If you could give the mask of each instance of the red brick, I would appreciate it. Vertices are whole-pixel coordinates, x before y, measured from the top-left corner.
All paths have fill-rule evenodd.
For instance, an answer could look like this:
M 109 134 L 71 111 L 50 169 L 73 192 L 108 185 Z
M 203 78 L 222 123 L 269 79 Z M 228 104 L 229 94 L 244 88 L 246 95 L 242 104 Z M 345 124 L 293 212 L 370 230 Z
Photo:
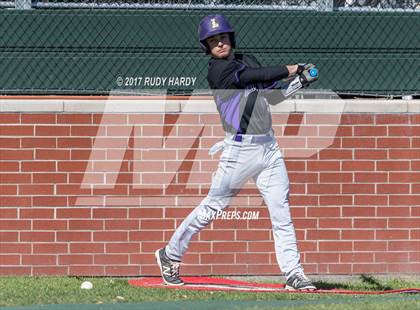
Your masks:
M 34 159 L 34 154 L 33 150 L 0 150 L 0 160 L 17 160 L 15 161 L 22 160 L 30 160 Z
M 367 207 L 361 206 L 363 207 L 359 207 L 355 206 L 357 207 L 343 207 L 342 210 L 342 216 L 347 217 L 362 217 L 375 216 L 375 208 L 371 207 Z
M 69 160 L 70 158 L 70 150 L 64 150 L 44 149 L 39 149 L 37 150 L 36 151 L 36 159 L 39 160 Z
M 342 193 L 345 194 L 374 194 L 375 192 L 375 185 L 373 184 L 343 184 L 342 187 Z
M 364 263 L 373 262 L 374 260 L 374 254 L 372 253 L 354 252 L 352 253 L 341 253 L 340 256 L 340 262 L 343 263 L 352 263 L 356 262 L 359 263 Z
M 68 270 L 67 267 L 51 267 L 36 266 L 32 267 L 32 275 L 35 276 L 66 276 L 68 272 L 66 271 Z
M 55 255 L 22 255 L 22 265 L 39 265 L 37 266 L 56 265 L 57 263 L 57 256 Z
M 70 253 L 105 253 L 105 244 L 96 242 L 94 243 L 81 243 L 71 242 L 70 245 Z
M 389 205 L 399 205 L 403 206 L 410 205 L 418 205 L 420 200 L 419 201 L 420 197 L 417 195 L 389 195 Z
M 2 162 L 2 163 L 0 166 L 0 172 L 18 172 L 19 170 L 19 163 L 17 162 Z M 2 182 L 2 183 L 4 182 L 3 179 L 4 174 L 0 174 L 0 179 Z
M 69 269 L 69 275 L 86 276 L 105 276 L 105 270 L 104 266 L 96 266 L 88 265 L 86 266 L 70 266 Z
M 1 126 L 0 124 L 0 136 L 17 136 L 21 137 L 26 136 L 33 136 L 34 134 L 34 126 L 25 126 L 21 125 L 17 126 L 11 126 L 9 125 L 5 126 Z
M 59 254 L 68 253 L 68 244 L 66 243 L 51 243 L 53 244 L 45 243 L 38 243 L 40 244 L 35 243 L 34 245 L 33 243 L 33 253 L 36 254 Z
M 111 244 L 106 244 L 106 253 L 139 253 L 140 251 L 140 244 L 138 243 L 109 243 Z
M 324 253 L 320 252 L 322 253 L 305 253 L 305 262 L 314 263 L 338 263 L 339 261 L 339 254 L 337 253 Z
M 377 187 L 377 193 L 382 194 L 406 194 L 410 193 L 410 188 L 409 184 L 378 184 Z
M 33 223 L 33 229 L 36 230 L 51 230 L 55 231 L 62 230 L 66 230 L 67 228 L 67 221 L 61 220 L 34 220 Z
M 0 255 L 0 265 L 6 266 L 11 265 L 21 265 L 20 260 L 20 256 L 18 255 Z
M 372 114 L 342 114 L 341 117 L 341 124 L 349 125 L 362 124 L 374 124 L 375 120 L 375 116 Z
M 323 183 L 325 184 L 308 184 L 307 187 L 307 193 L 310 194 L 340 194 L 340 184 L 327 184 Z
M 21 171 L 23 172 L 27 171 L 32 172 L 39 171 L 43 171 L 47 172 L 56 171 L 56 164 L 55 162 L 45 161 L 29 161 L 31 162 L 22 161 L 21 164 Z
M 410 230 L 410 239 L 420 239 L 420 230 L 417 230 L 414 229 Z M 0 236 L 1 238 L 1 234 Z
M 74 242 L 91 241 L 91 232 L 70 231 L 69 231 L 64 231 L 66 232 L 57 232 L 57 241 L 64 242 Z
M 3 113 L 3 111 L 0 115 L 0 123 L 3 124 L 18 124 L 20 123 L 21 113 Z
M 359 160 L 372 159 L 387 159 L 388 157 L 388 151 L 386 150 L 355 150 L 354 153 L 354 159 Z
M 31 174 L 17 173 L 11 173 L 7 174 L 0 174 L 0 182 L 3 184 L 14 184 L 31 183 Z
M 407 171 L 409 170 L 410 162 L 405 160 L 403 161 L 394 161 L 388 160 L 390 161 L 377 161 L 376 163 L 377 167 L 377 171 Z
M 329 137 L 315 138 L 317 137 L 308 137 L 306 147 L 310 149 L 315 148 L 324 149 L 328 147 L 331 148 L 337 148 L 337 149 L 341 148 L 341 138 Z
M 128 240 L 128 232 L 126 231 L 94 231 L 93 234 L 93 241 L 98 242 L 103 242 L 120 241 L 127 242 Z M 89 241 L 87 240 L 78 240 L 81 241 Z
M 29 243 L 6 243 L 2 238 L 2 243 L 0 249 L 0 253 L 10 254 L 14 254 L 31 253 L 32 249 L 31 248 L 31 244 Z
M 393 252 L 395 253 L 387 252 L 375 252 L 375 262 L 385 262 L 389 263 L 400 262 L 408 262 L 408 253 L 403 253 Z
M 48 183 L 51 184 L 63 183 L 67 182 L 67 174 L 61 173 L 34 173 L 33 176 L 33 183 L 36 184 Z
M 390 217 L 388 226 L 391 228 L 416 228 L 420 227 L 420 218 L 391 218 Z
M 413 183 L 420 183 L 420 172 L 406 172 L 402 173 L 394 172 L 390 172 L 389 174 L 389 178 L 390 182 L 395 182 L 400 183 L 404 182 Z
M 328 230 L 324 229 L 326 230 L 307 230 L 306 233 L 306 240 L 320 240 L 318 241 L 325 240 L 339 240 L 340 238 L 340 230 L 336 229 L 332 230 Z
M 419 150 L 417 149 L 390 149 L 389 152 L 389 159 L 418 159 L 419 157 Z
M 354 244 L 354 251 L 366 251 L 370 252 L 385 251 L 387 250 L 387 242 L 385 241 L 355 241 Z
M 375 136 L 373 137 L 380 136 L 386 136 L 387 134 L 387 127 L 385 126 L 379 126 L 375 125 L 377 126 L 354 126 L 353 131 L 354 129 L 354 135 L 357 136 Z
M 230 230 L 216 230 L 212 231 L 208 230 L 202 230 L 199 235 L 199 240 L 202 241 L 216 240 L 222 241 L 220 240 L 227 241 L 235 241 L 235 236 L 237 241 L 248 240 L 254 241 L 261 240 L 268 240 L 270 235 L 270 231 L 252 230 L 238 230 L 234 231 Z
M 12 148 L 19 149 L 20 147 L 21 139 L 14 137 L 12 138 L 0 138 L 0 144 L 2 147 L 3 148 Z
M 77 126 L 73 125 L 72 127 L 71 125 L 71 131 L 70 135 L 73 137 L 95 137 L 100 134 L 102 133 L 103 128 L 102 128 L 98 126 Z M 127 133 L 128 137 L 129 136 L 131 132 L 131 128 Z M 107 136 L 109 136 L 108 132 L 107 131 Z
M 319 205 L 318 200 L 318 196 L 316 195 L 304 195 L 306 196 L 298 195 L 291 195 L 289 199 L 290 199 L 290 205 L 293 206 L 293 209 L 296 209 L 296 206 L 317 206 Z
M 69 230 L 103 230 L 104 228 L 104 221 L 102 220 L 69 220 L 68 222 L 68 226 Z
M 17 194 L 17 188 L 19 188 L 15 185 L 1 185 L 0 183 L 0 193 L 3 195 L 12 195 L 16 196 Z M 2 216 L 3 210 L 2 211 L 0 214 L 0 218 Z
M 376 218 L 372 219 L 354 219 L 354 228 L 387 228 L 387 219 L 383 219 Z
M 374 238 L 375 231 L 373 230 L 363 230 L 360 229 L 356 230 L 342 230 L 341 233 L 341 239 L 346 240 L 373 240 Z
M 31 221 L 29 220 L 18 220 L 8 219 L 6 220 L 0 220 L 0 230 L 8 230 L 12 231 L 21 230 L 30 230 L 31 228 Z
M 388 243 L 388 251 L 405 251 L 409 252 L 418 251 L 420 250 L 420 246 L 418 241 L 391 241 L 389 242 Z
M 56 209 L 56 218 L 79 218 L 83 219 L 87 218 L 91 219 L 91 208 L 60 208 Z
M 375 114 L 376 124 L 410 124 L 410 118 L 408 114 Z
M 18 233 L 16 232 L 4 232 L 0 231 L 0 240 L 3 242 L 18 242 Z
M 402 263 L 398 263 L 396 264 L 388 264 L 388 272 L 397 273 L 416 274 L 420 268 L 420 264 L 418 263 L 408 263 L 400 264 Z
M 18 210 L 15 208 L 2 208 L 0 214 L 0 219 L 17 219 Z M 2 188 L 2 186 L 0 186 L 0 191 Z
M 319 219 L 319 228 L 351 228 L 352 226 L 352 219 L 334 218 L 324 219 L 320 218 L 322 219 Z
M 67 204 L 67 197 L 63 197 L 57 196 L 58 197 L 50 196 L 35 196 L 31 199 L 33 200 L 33 206 L 37 206 L 46 207 L 51 206 L 55 207 L 66 206 Z
M 327 241 L 323 241 L 319 242 L 319 251 L 324 252 L 328 252 L 347 251 L 352 251 L 353 248 L 352 243 L 353 242 L 343 241 L 331 241 L 325 242 Z
M 236 256 L 236 263 L 259 264 L 268 264 L 269 262 L 269 255 L 266 253 L 258 254 L 260 253 L 238 253 L 234 256 Z
M 360 183 L 370 183 L 383 182 L 387 182 L 388 180 L 388 174 L 383 172 L 368 172 L 364 173 L 355 173 L 355 182 Z
M 345 171 L 374 171 L 375 169 L 375 162 L 371 161 L 342 161 L 342 170 Z M 338 171 L 342 171 L 339 169 L 335 170 Z
M 84 114 L 79 113 L 75 114 L 57 114 L 57 123 L 60 124 L 91 124 L 92 122 L 92 114 Z
M 20 241 L 23 242 L 52 242 L 56 241 L 55 238 L 55 233 L 53 232 L 21 232 L 20 235 Z
M 142 230 L 140 231 L 130 231 L 129 234 L 129 241 L 163 241 L 163 231 L 159 230 L 153 231 L 146 230 L 148 231 Z
M 61 265 L 67 265 L 65 266 L 74 265 L 86 265 L 93 264 L 93 257 L 94 256 L 90 255 L 70 254 L 68 255 L 59 255 L 58 260 L 58 264 Z
M 30 207 L 31 205 L 31 197 L 19 197 L 11 196 L 9 197 L 2 197 L 0 200 L 0 206 L 3 207 Z
M 117 220 L 105 220 L 105 230 L 109 231 L 110 230 L 125 230 L 123 229 L 130 230 L 138 230 L 140 226 L 140 224 L 139 220 L 123 220 L 119 219 Z
M 342 147 L 345 148 L 352 148 L 356 149 L 367 148 L 375 148 L 375 138 L 367 138 L 360 137 L 356 138 L 342 138 Z
M 115 114 L 106 113 L 102 114 L 93 114 L 92 117 L 93 123 L 96 124 L 106 125 L 111 124 L 127 124 L 128 119 L 128 115 L 126 114 Z
M 323 183 L 349 183 L 353 182 L 353 174 L 351 173 L 347 173 L 343 172 L 339 173 L 331 173 L 323 172 L 325 173 L 320 173 L 320 182 Z
M 21 140 L 21 144 L 22 148 L 54 148 L 57 146 L 56 142 L 56 138 L 35 137 L 27 138 L 22 137 Z
M 420 207 L 413 207 L 415 206 L 411 207 L 411 216 L 419 217 L 420 215 Z
M 141 220 L 140 224 L 140 228 L 143 229 L 153 229 L 151 230 L 157 229 L 161 229 L 166 230 L 171 229 L 175 229 L 175 224 L 173 219 L 144 219 L 146 220 Z
M 200 257 L 200 263 L 203 264 L 233 264 L 235 261 L 235 255 L 233 254 L 221 253 L 218 253 L 214 254 L 201 254 Z M 236 262 L 240 263 L 242 262 L 240 260 Z M 245 263 L 247 262 L 243 262 L 242 263 Z
M 401 240 L 405 240 L 409 238 L 409 231 L 407 230 L 396 230 L 388 229 L 386 230 L 377 230 L 376 233 L 376 239 L 379 240 L 396 240 L 400 239 Z
M 47 126 L 37 125 L 35 128 L 35 135 L 38 136 L 55 136 L 53 137 L 60 136 L 69 136 L 70 134 L 70 126 L 59 126 L 61 125 L 53 126 Z
M 114 266 L 110 265 L 112 266 L 105 266 L 105 272 L 107 275 L 116 276 L 136 276 L 140 274 L 140 267 L 138 266 Z
M 307 161 L 307 171 L 340 171 L 340 162 L 336 161 Z
M 420 136 L 420 126 L 389 126 L 388 129 L 388 135 L 391 136 L 402 136 L 406 137 L 415 136 Z
M 410 139 L 408 138 L 404 138 L 398 137 L 400 138 L 378 138 L 377 141 L 377 147 L 380 148 L 409 148 L 410 146 Z
M 128 212 L 126 208 L 94 208 L 92 211 L 92 217 L 96 219 L 101 218 L 108 218 L 112 219 L 121 218 L 127 218 L 127 214 Z
M 375 206 L 380 205 L 387 205 L 388 203 L 388 197 L 385 195 L 355 195 L 354 200 L 356 205 L 363 205 L 361 206 L 371 205 Z M 359 186 L 363 186 L 362 184 Z
M 71 137 L 63 138 L 65 137 L 61 138 L 57 138 L 57 147 L 62 148 L 70 148 L 68 149 L 75 148 L 92 148 L 93 144 L 92 138 L 87 138 Z M 94 145 L 96 146 L 94 147 L 100 147 L 98 146 Z
M 53 195 L 54 193 L 54 185 L 42 185 L 38 184 L 36 185 L 19 185 L 19 195 Z
M 56 114 L 43 114 L 38 113 L 34 114 L 21 114 L 21 123 L 36 124 L 36 125 L 41 124 L 52 124 L 56 123 Z
M 33 268 L 27 267 L 19 267 L 9 266 L 1 267 L 0 265 L 0 275 L 5 276 L 19 276 L 17 275 L 24 276 L 30 276 L 31 274 L 31 269 Z
M 378 207 L 377 210 L 377 216 L 382 217 L 403 217 L 407 216 L 408 218 L 410 215 L 410 208 L 408 207 L 393 207 L 388 206 L 384 207 Z
M 129 254 L 129 260 L 130 264 L 145 265 L 151 265 L 156 264 L 154 253 L 145 254 L 141 254 L 135 253 L 137 254 Z
M 302 229 L 309 228 L 317 228 L 317 220 L 315 219 L 305 219 L 295 218 L 293 222 L 294 222 L 294 224 L 297 229 L 302 228 Z M 271 224 L 267 227 L 271 228 Z
M 338 207 L 311 207 L 307 209 L 307 216 L 310 217 L 336 217 L 340 216 L 340 208 Z
M 353 264 L 353 272 L 356 273 L 364 274 L 365 273 L 386 273 L 387 271 L 387 265 L 385 264 L 363 264 L 359 263 L 357 264 Z

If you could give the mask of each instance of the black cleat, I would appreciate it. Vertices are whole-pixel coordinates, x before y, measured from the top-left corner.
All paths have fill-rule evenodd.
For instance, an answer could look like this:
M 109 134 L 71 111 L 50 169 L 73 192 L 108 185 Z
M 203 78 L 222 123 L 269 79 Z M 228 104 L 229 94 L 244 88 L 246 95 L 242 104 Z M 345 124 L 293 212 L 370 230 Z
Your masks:
M 316 288 L 308 278 L 302 273 L 298 272 L 289 277 L 286 282 L 286 290 L 294 290 L 303 291 L 307 290 L 308 291 L 312 291 L 316 290 Z
M 155 254 L 156 260 L 160 268 L 161 274 L 164 281 L 167 285 L 178 286 L 184 285 L 184 282 L 180 279 L 179 274 L 179 272 L 180 262 L 171 260 L 167 257 L 165 252 L 165 248 L 160 249 L 156 250 Z

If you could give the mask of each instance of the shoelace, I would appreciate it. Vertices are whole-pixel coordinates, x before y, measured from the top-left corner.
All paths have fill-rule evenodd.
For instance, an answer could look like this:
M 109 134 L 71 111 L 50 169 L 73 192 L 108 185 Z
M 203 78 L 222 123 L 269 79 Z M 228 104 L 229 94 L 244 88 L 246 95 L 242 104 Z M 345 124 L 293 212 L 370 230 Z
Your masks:
M 180 264 L 181 263 L 172 261 L 170 262 L 171 268 L 170 273 L 171 271 L 171 277 L 179 277 L 179 272 Z
M 300 272 L 299 271 L 296 275 L 297 277 L 304 280 L 308 282 L 310 282 L 309 278 L 306 277 L 306 275 Z

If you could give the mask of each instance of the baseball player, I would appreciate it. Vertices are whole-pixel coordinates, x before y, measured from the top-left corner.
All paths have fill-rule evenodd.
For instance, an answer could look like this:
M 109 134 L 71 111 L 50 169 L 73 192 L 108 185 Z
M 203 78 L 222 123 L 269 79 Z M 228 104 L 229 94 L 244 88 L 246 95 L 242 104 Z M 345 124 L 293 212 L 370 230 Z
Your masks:
M 284 160 L 273 133 L 270 109 L 269 104 L 276 104 L 299 88 L 316 80 L 317 75 L 310 71 L 316 70 L 313 65 L 282 65 L 262 67 L 254 56 L 234 53 L 235 43 L 234 30 L 223 15 L 209 15 L 201 20 L 198 30 L 200 45 L 205 52 L 210 55 L 207 79 L 213 94 L 226 136 L 224 140 L 218 143 L 209 150 L 212 155 L 223 148 L 217 171 L 213 176 L 211 187 L 207 196 L 183 221 L 165 247 L 156 251 L 155 256 L 164 281 L 168 285 L 184 285 L 179 276 L 180 263 L 192 237 L 211 222 L 214 216 L 208 216 L 228 207 L 230 201 L 250 178 L 253 178 L 269 210 L 274 236 L 276 257 L 280 268 L 286 277 L 286 288 L 290 290 L 315 290 L 316 288 L 305 275 L 301 262 L 296 240 L 294 227 L 289 210 L 289 181 Z M 284 88 L 284 79 L 288 79 L 286 84 Z

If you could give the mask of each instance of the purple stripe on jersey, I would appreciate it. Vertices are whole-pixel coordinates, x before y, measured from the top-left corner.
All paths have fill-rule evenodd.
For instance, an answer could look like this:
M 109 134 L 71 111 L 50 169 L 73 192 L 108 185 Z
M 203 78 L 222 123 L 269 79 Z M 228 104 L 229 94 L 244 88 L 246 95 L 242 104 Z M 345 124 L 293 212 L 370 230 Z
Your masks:
M 220 114 L 223 122 L 239 131 L 240 129 L 240 103 L 242 94 L 239 90 L 239 92 L 231 96 L 228 100 L 224 101 L 218 96 L 216 102 L 219 108 Z
M 271 89 L 275 88 L 277 81 L 274 81 L 272 84 L 266 87 L 263 88 L 265 89 Z
M 240 82 L 239 77 L 239 73 L 245 69 L 246 67 L 246 65 L 242 64 L 240 68 L 235 72 L 235 80 L 236 84 L 239 84 Z

